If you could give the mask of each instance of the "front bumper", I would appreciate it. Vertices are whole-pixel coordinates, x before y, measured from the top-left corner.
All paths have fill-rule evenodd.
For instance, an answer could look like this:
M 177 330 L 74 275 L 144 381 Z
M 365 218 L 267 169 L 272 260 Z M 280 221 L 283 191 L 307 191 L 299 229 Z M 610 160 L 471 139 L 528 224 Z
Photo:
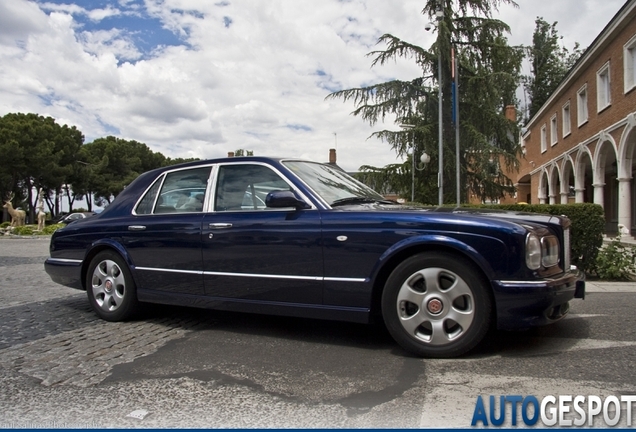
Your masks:
M 44 264 L 46 273 L 50 276 L 53 282 L 76 289 L 84 290 L 82 283 L 81 271 L 82 269 L 82 261 L 78 260 L 51 258 L 47 258 Z
M 497 328 L 505 330 L 515 330 L 550 324 L 563 318 L 569 310 L 569 301 L 575 298 L 585 299 L 585 274 L 578 270 L 574 270 L 555 278 L 533 281 L 492 281 L 497 312 Z

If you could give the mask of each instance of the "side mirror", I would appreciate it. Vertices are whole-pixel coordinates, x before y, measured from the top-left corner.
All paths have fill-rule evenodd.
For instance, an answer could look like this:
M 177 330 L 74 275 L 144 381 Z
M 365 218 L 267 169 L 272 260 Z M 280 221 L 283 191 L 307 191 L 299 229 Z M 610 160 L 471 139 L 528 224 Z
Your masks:
M 291 191 L 287 190 L 280 190 L 278 191 L 273 191 L 267 194 L 265 201 L 266 206 L 270 208 L 278 208 L 293 207 L 297 209 L 307 209 L 312 207 L 302 200 L 298 199 L 295 194 Z

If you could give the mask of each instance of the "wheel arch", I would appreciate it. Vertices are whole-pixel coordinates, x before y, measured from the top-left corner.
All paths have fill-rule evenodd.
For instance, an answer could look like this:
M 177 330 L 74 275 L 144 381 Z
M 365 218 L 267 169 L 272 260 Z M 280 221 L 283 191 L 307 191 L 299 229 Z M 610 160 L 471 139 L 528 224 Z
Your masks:
M 137 283 L 133 269 L 133 264 L 131 258 L 124 247 L 121 244 L 110 239 L 103 239 L 93 244 L 87 253 L 84 259 L 81 271 L 81 282 L 84 290 L 87 290 L 86 280 L 88 269 L 92 260 L 100 253 L 106 251 L 112 251 L 120 255 L 127 265 L 135 284 Z
M 406 259 L 419 253 L 432 252 L 445 253 L 467 262 L 479 276 L 487 290 L 487 294 L 491 299 L 493 306 L 493 320 L 497 321 L 494 292 L 491 282 L 493 271 L 489 264 L 480 256 L 478 252 L 469 246 L 457 241 L 447 242 L 437 240 L 439 241 L 429 242 L 421 242 L 409 245 L 399 249 L 387 256 L 383 256 L 381 265 L 375 274 L 372 291 L 371 311 L 371 315 L 374 320 L 381 318 L 381 297 L 387 281 L 389 277 L 398 265 Z

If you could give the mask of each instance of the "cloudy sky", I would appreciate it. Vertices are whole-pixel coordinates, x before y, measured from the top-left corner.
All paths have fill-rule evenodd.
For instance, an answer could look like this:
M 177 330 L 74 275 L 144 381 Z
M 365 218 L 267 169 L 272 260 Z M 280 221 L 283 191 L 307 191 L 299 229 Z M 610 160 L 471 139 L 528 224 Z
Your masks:
M 424 0 L 76 0 L 32 1 L 23 0 L 0 0 L 0 115 L 12 112 L 31 112 L 55 118 L 61 124 L 74 125 L 84 133 L 87 142 L 108 135 L 140 141 L 170 157 L 217 157 L 239 148 L 253 150 L 257 155 L 298 156 L 320 161 L 327 161 L 329 148 L 337 147 L 339 166 L 353 171 L 363 164 L 380 166 L 397 161 L 388 145 L 368 136 L 375 130 L 398 129 L 391 121 L 371 127 L 350 114 L 354 105 L 337 100 L 324 101 L 329 92 L 395 79 L 412 79 L 422 72 L 407 60 L 388 67 L 370 68 L 370 59 L 365 56 L 383 33 L 390 33 L 415 44 L 429 47 L 435 36 L 423 29 L 429 19 L 421 14 Z M 496 16 L 511 25 L 510 43 L 530 45 L 536 16 L 540 16 L 550 23 L 556 21 L 565 46 L 571 48 L 576 40 L 587 47 L 623 4 L 624 0 L 517 0 L 520 7 L 502 6 Z

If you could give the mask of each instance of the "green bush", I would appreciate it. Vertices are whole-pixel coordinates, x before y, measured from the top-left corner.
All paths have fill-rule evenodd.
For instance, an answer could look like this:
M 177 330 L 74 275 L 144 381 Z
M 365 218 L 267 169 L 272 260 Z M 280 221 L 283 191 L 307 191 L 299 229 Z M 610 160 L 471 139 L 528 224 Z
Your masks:
M 620 234 L 612 239 L 611 242 L 599 250 L 594 271 L 599 278 L 609 280 L 620 280 L 627 281 L 632 280 L 636 272 L 636 248 L 625 245 L 620 242 Z
M 57 230 L 65 226 L 64 224 L 54 224 L 45 226 L 42 231 L 37 230 L 37 225 L 27 225 L 16 227 L 11 230 L 11 234 L 23 236 L 40 235 L 51 235 Z M 1 223 L 0 228 L 5 228 L 9 226 L 11 222 L 6 222 L 2 224 Z
M 54 225 L 49 225 L 44 227 L 44 228 L 41 232 L 42 235 L 50 235 L 57 230 L 65 226 L 64 224 L 52 224 Z
M 12 234 L 17 235 L 26 236 L 33 235 L 35 230 L 33 225 L 24 225 L 22 226 L 18 226 L 13 228 Z
M 537 205 L 524 204 L 502 205 L 483 205 L 477 207 L 527 212 L 567 216 L 571 222 L 570 236 L 571 242 L 572 263 L 585 272 L 595 271 L 598 253 L 603 243 L 603 235 L 605 228 L 604 212 L 602 206 L 590 203 L 578 203 L 574 204 L 552 205 L 543 204 Z

